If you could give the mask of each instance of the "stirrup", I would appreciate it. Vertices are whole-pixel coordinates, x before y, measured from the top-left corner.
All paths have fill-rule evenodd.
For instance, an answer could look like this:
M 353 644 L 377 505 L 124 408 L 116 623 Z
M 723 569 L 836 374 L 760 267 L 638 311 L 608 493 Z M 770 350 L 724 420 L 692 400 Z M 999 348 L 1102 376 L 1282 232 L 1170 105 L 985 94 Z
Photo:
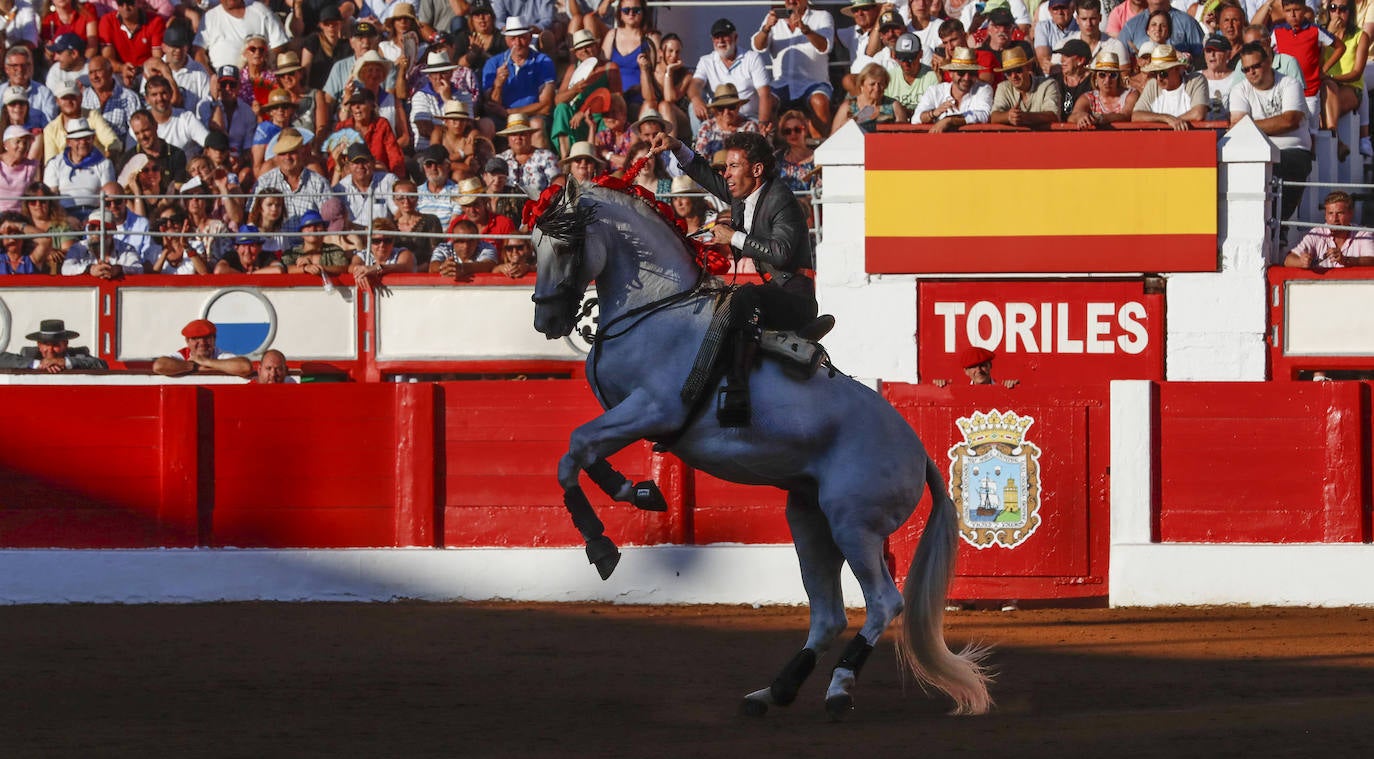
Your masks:
M 741 427 L 746 427 L 750 425 L 750 401 L 747 381 L 741 381 L 729 380 L 719 391 L 717 401 L 717 422 L 722 428 Z
M 798 330 L 797 334 L 800 339 L 818 342 L 834 328 L 836 322 L 834 316 L 827 314 L 822 314 L 817 317 L 811 322 Z
M 812 376 L 825 358 L 826 352 L 815 342 L 801 337 L 799 333 L 782 331 L 764 330 L 760 345 L 762 351 L 781 359 L 784 371 L 803 380 Z

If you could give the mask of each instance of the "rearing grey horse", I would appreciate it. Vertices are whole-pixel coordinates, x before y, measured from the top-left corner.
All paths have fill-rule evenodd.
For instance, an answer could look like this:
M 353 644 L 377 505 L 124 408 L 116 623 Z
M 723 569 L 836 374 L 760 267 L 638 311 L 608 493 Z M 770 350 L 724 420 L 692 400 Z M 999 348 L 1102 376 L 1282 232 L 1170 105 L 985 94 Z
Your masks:
M 981 651 L 970 646 L 956 656 L 945 644 L 942 631 L 944 605 L 956 555 L 956 515 L 943 478 L 908 423 L 874 391 L 843 375 L 820 372 L 806 380 L 795 379 L 768 361 L 751 376 L 754 404 L 751 427 L 721 428 L 712 413 L 693 413 L 679 395 L 711 319 L 712 294 L 700 291 L 704 279 L 685 238 L 644 201 L 620 191 L 571 181 L 538 220 L 532 236 L 537 255 L 535 328 L 552 340 L 571 333 L 585 289 L 595 280 L 600 329 L 587 360 L 586 376 L 605 413 L 574 430 L 557 472 L 572 519 L 587 541 L 588 558 L 606 578 L 620 557 L 578 485 L 581 469 L 614 499 L 652 510 L 663 502 L 652 483 L 631 484 L 606 464 L 607 457 L 638 440 L 670 441 L 670 450 L 688 465 L 732 482 L 773 486 L 787 490 L 786 512 L 810 605 L 810 631 L 805 645 L 768 687 L 746 695 L 741 711 L 762 715 L 770 705 L 789 705 L 816 662 L 848 625 L 841 590 L 841 566 L 847 561 L 861 586 L 866 606 L 866 622 L 843 652 L 832 674 L 825 707 L 837 719 L 852 707 L 852 687 L 866 659 L 888 625 L 905 611 L 898 641 L 900 658 L 918 679 L 950 695 L 957 713 L 984 713 L 991 705 Z M 884 540 L 909 518 L 927 484 L 933 496 L 932 514 L 912 561 L 904 591 L 899 592 L 882 556 Z

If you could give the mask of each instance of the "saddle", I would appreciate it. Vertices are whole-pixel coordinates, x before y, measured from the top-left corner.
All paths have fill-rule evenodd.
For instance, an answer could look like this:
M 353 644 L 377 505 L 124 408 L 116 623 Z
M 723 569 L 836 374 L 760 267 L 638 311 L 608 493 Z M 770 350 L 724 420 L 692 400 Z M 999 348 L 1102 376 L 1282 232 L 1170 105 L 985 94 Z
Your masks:
M 809 379 L 829 359 L 819 341 L 834 325 L 833 317 L 825 314 L 796 332 L 759 328 L 757 312 L 741 324 L 731 305 L 736 291 L 731 287 L 715 300 L 712 320 L 680 394 L 684 403 L 695 409 L 702 400 L 705 388 L 715 386 L 724 376 L 728 379 L 717 398 L 717 419 L 722 426 L 733 427 L 748 426 L 750 414 L 747 378 L 754 368 L 756 352 L 779 361 L 786 373 L 800 380 Z M 722 360 L 723 349 L 728 342 L 734 343 L 733 362 Z

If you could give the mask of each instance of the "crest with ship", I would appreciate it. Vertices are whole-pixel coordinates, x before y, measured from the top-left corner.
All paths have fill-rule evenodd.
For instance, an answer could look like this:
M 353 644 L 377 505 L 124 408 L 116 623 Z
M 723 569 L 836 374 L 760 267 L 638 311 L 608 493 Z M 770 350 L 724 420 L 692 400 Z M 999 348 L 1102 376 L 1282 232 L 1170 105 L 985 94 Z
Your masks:
M 965 439 L 949 449 L 951 494 L 958 508 L 961 539 L 979 549 L 994 546 L 1011 548 L 1025 541 L 1039 527 L 1040 487 L 1038 460 L 1041 450 L 1025 438 L 1035 419 L 1011 411 L 1003 412 L 994 409 L 988 412 L 979 411 L 955 421 Z

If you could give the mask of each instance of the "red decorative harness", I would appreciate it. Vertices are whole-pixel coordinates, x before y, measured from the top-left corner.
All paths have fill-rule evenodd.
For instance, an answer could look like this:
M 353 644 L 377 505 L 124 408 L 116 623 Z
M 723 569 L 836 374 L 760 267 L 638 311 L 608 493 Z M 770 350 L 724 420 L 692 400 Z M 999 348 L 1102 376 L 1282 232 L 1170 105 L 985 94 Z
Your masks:
M 707 243 L 688 237 L 685 222 L 677 217 L 668 203 L 658 200 L 653 193 L 631 182 L 655 156 L 645 155 L 630 165 L 624 172 L 624 179 L 607 174 L 593 180 L 598 185 L 636 197 L 648 205 L 675 229 L 694 251 L 696 264 L 712 274 L 719 275 L 728 272 L 732 263 L 729 256 Z M 526 201 L 522 215 L 523 226 L 531 230 L 535 223 L 553 203 L 554 199 L 562 189 L 562 185 L 555 184 L 546 188 L 537 200 Z

